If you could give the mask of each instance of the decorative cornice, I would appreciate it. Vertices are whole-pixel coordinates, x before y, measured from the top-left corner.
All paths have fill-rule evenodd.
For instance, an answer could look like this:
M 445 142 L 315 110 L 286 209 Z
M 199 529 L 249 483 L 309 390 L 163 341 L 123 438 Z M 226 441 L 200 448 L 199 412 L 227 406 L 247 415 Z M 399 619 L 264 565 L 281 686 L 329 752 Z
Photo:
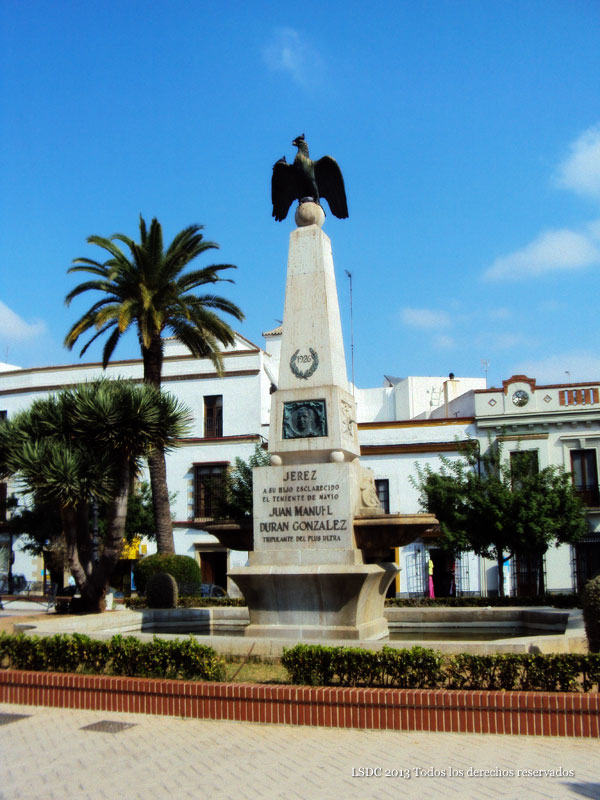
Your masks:
M 468 444 L 470 440 L 463 440 L 459 441 L 433 442 L 396 444 L 368 445 L 361 445 L 361 456 L 378 455 L 385 455 L 415 453 L 458 452 L 462 445 Z
M 188 437 L 177 440 L 178 445 L 183 446 L 212 445 L 258 442 L 263 438 L 260 434 L 242 434 L 240 435 L 231 435 L 219 437 Z
M 475 422 L 475 417 L 457 417 L 455 418 L 443 418 L 420 420 L 402 420 L 374 422 L 358 422 L 358 430 L 380 430 L 419 427 L 433 427 L 459 425 L 467 425 Z
M 524 434 L 506 435 L 500 435 L 496 437 L 496 441 L 506 442 L 528 440 L 546 440 L 550 437 L 548 433 L 522 433 Z
M 232 370 L 219 375 L 216 371 L 208 373 L 191 373 L 180 375 L 162 375 L 162 387 L 169 383 L 191 380 L 204 380 L 218 378 L 228 378 L 246 376 L 254 376 L 260 374 L 260 370 L 256 369 L 250 370 Z M 44 392 L 54 392 L 59 391 L 79 385 L 82 381 L 74 381 L 66 383 L 35 386 L 24 386 L 17 388 L 0 390 L 0 396 L 14 395 L 23 393 Z M 135 384 L 139 384 L 143 383 L 143 377 L 120 377 L 120 379 Z M 4 373 L 8 375 L 15 373 Z
M 507 381 L 503 381 L 503 387 L 494 387 L 483 389 L 478 389 L 474 390 L 475 394 L 506 392 L 504 386 L 517 381 L 514 379 L 517 379 L 522 382 L 526 382 L 534 386 L 534 390 L 564 389 L 586 387 L 595 387 L 600 386 L 600 381 L 570 383 L 554 384 L 541 385 L 536 383 L 534 379 L 530 379 L 524 376 L 515 376 Z

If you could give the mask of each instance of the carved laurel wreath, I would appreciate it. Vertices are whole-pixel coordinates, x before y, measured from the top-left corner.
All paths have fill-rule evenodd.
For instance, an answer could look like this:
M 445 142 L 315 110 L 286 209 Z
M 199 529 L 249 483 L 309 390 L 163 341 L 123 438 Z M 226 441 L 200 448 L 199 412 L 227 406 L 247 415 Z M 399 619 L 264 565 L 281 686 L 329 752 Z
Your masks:
M 313 349 L 309 347 L 309 352 L 312 358 L 312 365 L 305 371 L 299 369 L 297 364 L 299 349 L 295 351 L 290 360 L 290 368 L 293 374 L 298 378 L 303 379 L 307 379 L 313 375 L 319 364 L 318 353 Z

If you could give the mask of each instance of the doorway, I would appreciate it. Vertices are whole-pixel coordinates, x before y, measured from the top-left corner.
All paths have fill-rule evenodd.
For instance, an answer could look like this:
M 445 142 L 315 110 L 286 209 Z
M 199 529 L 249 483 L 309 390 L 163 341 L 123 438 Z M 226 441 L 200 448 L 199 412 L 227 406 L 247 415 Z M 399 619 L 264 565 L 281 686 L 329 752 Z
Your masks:
M 218 585 L 226 591 L 227 587 L 227 549 L 221 550 L 199 551 L 201 574 L 202 572 L 202 583 Z

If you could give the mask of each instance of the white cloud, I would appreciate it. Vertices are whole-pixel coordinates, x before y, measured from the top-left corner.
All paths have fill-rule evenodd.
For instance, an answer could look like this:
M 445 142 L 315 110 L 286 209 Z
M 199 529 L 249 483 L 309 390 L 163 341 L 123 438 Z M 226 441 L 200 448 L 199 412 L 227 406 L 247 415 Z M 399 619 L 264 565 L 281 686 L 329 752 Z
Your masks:
M 433 344 L 436 348 L 445 350 L 455 348 L 455 339 L 451 336 L 449 336 L 444 334 L 436 336 L 433 340 Z
M 564 383 L 600 381 L 600 354 L 589 351 L 574 351 L 565 353 L 553 355 L 541 360 L 530 360 L 515 364 L 507 374 L 524 374 L 535 379 L 540 384 Z
M 590 236 L 596 240 L 600 240 L 600 220 L 596 220 L 589 222 L 586 226 Z
M 538 310 L 544 313 L 555 313 L 564 311 L 568 309 L 569 305 L 565 302 L 554 299 L 549 299 L 539 302 Z
M 271 40 L 263 49 L 262 54 L 265 63 L 270 70 L 275 71 L 287 72 L 296 83 L 304 87 L 308 86 L 309 80 L 312 75 L 318 75 L 322 68 L 323 63 L 320 55 L 311 45 L 304 41 L 298 32 L 292 28 L 283 28 L 276 31 Z
M 24 343 L 41 336 L 46 333 L 46 325 L 41 321 L 36 321 L 29 323 L 24 320 L 7 306 L 0 301 L 0 347 L 6 346 L 6 343 Z
M 505 333 L 495 335 L 488 340 L 488 342 L 492 350 L 496 351 L 501 350 L 508 350 L 518 346 L 523 345 L 526 341 L 530 344 L 532 340 L 526 340 L 521 334 Z
M 590 234 L 582 233 L 567 229 L 545 231 L 522 249 L 496 259 L 484 274 L 484 278 L 490 280 L 517 280 L 541 276 L 551 272 L 578 269 L 600 264 L 600 252 Z
M 400 313 L 401 322 L 408 326 L 423 329 L 433 329 L 441 327 L 446 327 L 450 325 L 450 316 L 447 312 L 439 310 L 408 308 L 403 308 Z
M 579 194 L 599 198 L 600 194 L 600 125 L 596 125 L 583 132 L 570 146 L 570 153 L 557 169 L 556 182 L 560 187 L 572 190 Z
M 498 320 L 505 320 L 511 318 L 513 314 L 512 310 L 505 307 L 501 307 L 494 309 L 490 310 L 487 316 L 489 319 Z

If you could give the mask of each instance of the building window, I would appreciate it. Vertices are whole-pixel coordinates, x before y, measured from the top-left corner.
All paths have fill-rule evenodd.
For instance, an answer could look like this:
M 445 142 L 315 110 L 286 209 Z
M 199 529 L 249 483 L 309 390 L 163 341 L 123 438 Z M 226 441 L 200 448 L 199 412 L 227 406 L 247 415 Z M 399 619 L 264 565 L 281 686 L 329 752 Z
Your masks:
M 7 498 L 8 494 L 7 489 L 7 484 L 2 482 L 0 485 L 0 522 L 6 522 L 7 518 Z M 7 410 L 0 410 L 0 422 L 7 419 Z
M 510 568 L 513 586 L 513 594 L 517 596 L 535 596 L 545 594 L 546 578 L 546 568 L 544 555 L 529 553 L 523 554 L 517 553 L 512 561 Z
M 537 450 L 518 450 L 510 452 L 510 461 L 511 473 L 513 476 L 526 475 L 536 475 L 539 471 L 539 456 Z
M 600 535 L 597 533 L 586 534 L 574 547 L 576 583 L 578 593 L 582 591 L 587 581 L 600 572 Z
M 375 484 L 377 495 L 382 508 L 386 514 L 390 514 L 389 491 L 389 479 L 376 479 Z
M 599 400 L 599 390 L 596 386 L 592 388 L 569 389 L 559 390 L 559 403 L 561 406 L 598 404 Z
M 212 519 L 217 511 L 218 501 L 222 497 L 225 484 L 226 464 L 202 464 L 194 466 L 194 520 L 205 520 Z
M 600 495 L 598 487 L 597 458 L 595 449 L 575 449 L 570 451 L 572 479 L 575 490 L 587 507 L 596 507 L 600 506 Z
M 223 437 L 223 426 L 222 422 L 223 414 L 223 400 L 222 395 L 204 396 L 204 436 L 208 438 Z

